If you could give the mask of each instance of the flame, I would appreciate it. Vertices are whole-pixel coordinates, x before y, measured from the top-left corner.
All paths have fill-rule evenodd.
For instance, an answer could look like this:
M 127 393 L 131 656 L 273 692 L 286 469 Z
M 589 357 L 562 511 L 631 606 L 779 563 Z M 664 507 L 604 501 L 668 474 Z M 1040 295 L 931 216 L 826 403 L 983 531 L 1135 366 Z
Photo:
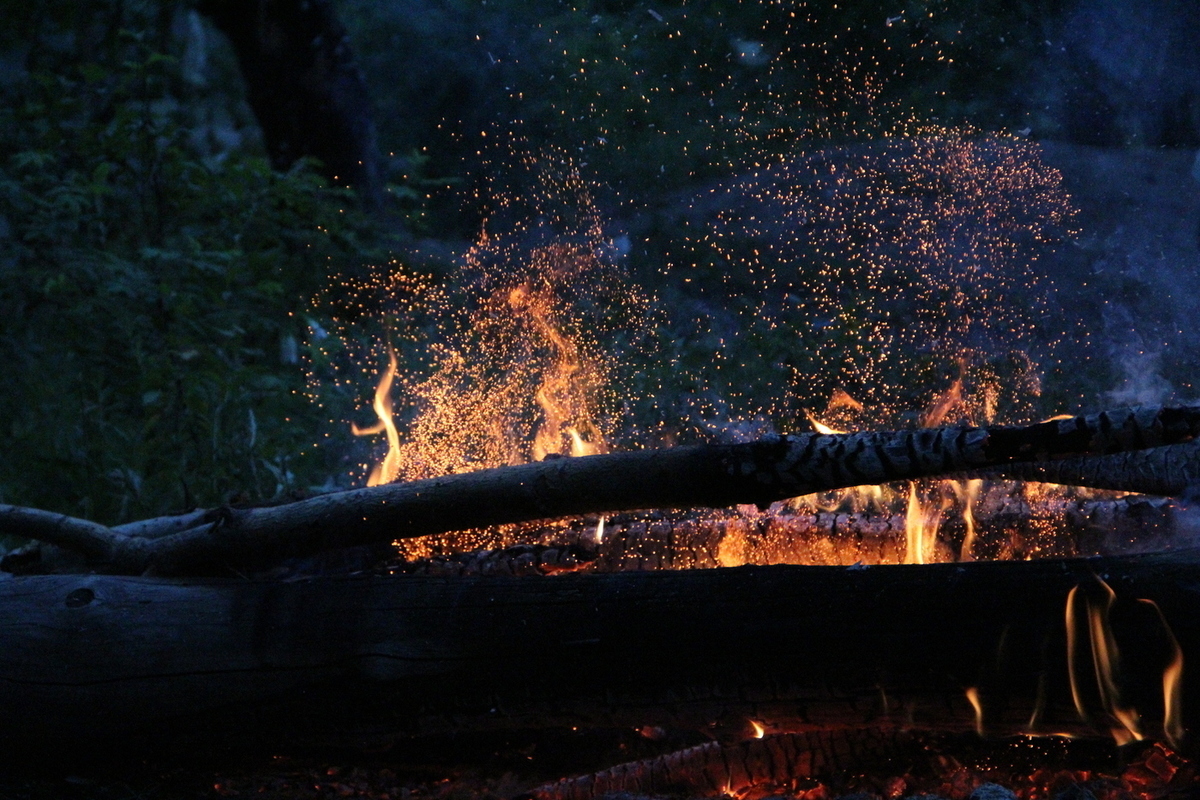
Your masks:
M 1105 601 L 1103 606 L 1088 602 L 1089 629 L 1091 637 L 1093 658 L 1102 703 L 1109 712 L 1124 728 L 1113 728 L 1112 733 L 1118 744 L 1124 744 L 1144 738 L 1140 731 L 1140 720 L 1136 709 L 1122 707 L 1120 699 L 1120 692 L 1116 682 L 1116 676 L 1119 671 L 1119 653 L 1109 619 L 1109 613 L 1116 598 L 1115 593 L 1105 581 L 1098 580 L 1105 593 Z
M 947 390 L 937 397 L 927 410 L 921 415 L 920 422 L 921 427 L 937 427 L 941 425 L 951 411 L 963 404 L 963 379 L 964 365 L 960 360 L 959 369 L 959 375 Z
M 572 456 L 590 455 L 605 452 L 607 448 L 602 438 L 597 436 L 596 441 L 587 441 L 571 420 L 582 417 L 581 423 L 590 424 L 580 406 L 580 394 L 577 382 L 581 367 L 581 361 L 576 343 L 551 321 L 552 299 L 531 292 L 527 286 L 519 286 L 509 291 L 508 304 L 515 313 L 526 315 L 535 331 L 549 344 L 554 354 L 553 364 L 543 372 L 541 383 L 535 394 L 535 400 L 544 417 L 535 434 L 531 452 L 534 460 L 542 460 L 549 455 L 563 453 L 564 443 Z
M 973 509 L 983 483 L 982 479 L 969 479 L 965 481 L 948 481 L 956 496 L 963 507 L 962 515 L 966 531 L 961 549 L 959 560 L 965 562 L 974 560 L 973 548 L 976 537 L 976 524 Z
M 1042 672 L 1039 676 L 1034 707 L 1027 725 L 1028 734 L 1032 736 L 1039 735 L 1036 733 L 1040 717 L 1044 709 L 1046 696 L 1046 673 Z
M 1103 604 L 1086 597 L 1087 621 L 1086 631 L 1090 641 L 1096 686 L 1103 709 L 1119 726 L 1110 726 L 1110 732 L 1119 746 L 1144 739 L 1140 726 L 1140 716 L 1136 709 L 1122 705 L 1118 679 L 1120 664 L 1119 652 L 1109 617 L 1117 595 L 1106 582 L 1096 578 L 1105 593 Z M 1079 585 L 1068 593 L 1065 618 L 1067 631 L 1067 661 L 1073 700 L 1081 719 L 1088 719 L 1078 682 L 1077 655 L 1081 627 L 1077 620 L 1074 608 Z
M 763 725 L 754 720 L 748 720 L 753 730 L 753 738 L 762 739 L 765 734 L 765 729 Z
M 1172 647 L 1172 660 L 1164 669 L 1163 676 L 1164 714 L 1163 725 L 1164 735 L 1170 745 L 1177 748 L 1184 735 L 1184 729 L 1182 723 L 1182 681 L 1184 662 L 1183 652 L 1179 643 L 1160 608 L 1154 601 L 1140 598 L 1139 602 L 1146 603 L 1155 610 Z
M 982 737 L 984 735 L 983 718 L 983 708 L 979 696 L 977 687 L 968 687 L 965 691 L 965 695 L 974 710 L 975 718 L 975 729 L 977 734 Z
M 399 474 L 400 460 L 400 443 L 398 431 L 394 422 L 391 391 L 398 369 L 397 357 L 393 349 L 388 347 L 389 364 L 377 385 L 372 406 L 379 421 L 369 428 L 361 428 L 351 423 L 351 433 L 356 436 L 363 436 L 386 432 L 388 451 L 383 460 L 372 468 L 367 480 L 368 487 L 394 482 Z
M 948 506 L 948 498 L 933 498 L 927 503 L 922 502 L 916 482 L 910 482 L 908 501 L 905 517 L 906 547 L 904 564 L 920 564 L 931 563 L 934 555 L 937 535 L 943 513 Z
M 847 431 L 837 429 L 829 426 L 819 420 L 809 411 L 805 409 L 805 414 L 810 424 L 817 433 L 825 435 L 845 434 Z
M 536 173 L 537 182 L 517 197 L 500 193 L 491 199 L 497 209 L 453 271 L 438 279 L 406 279 L 403 264 L 375 267 L 370 276 L 329 293 L 334 314 L 324 360 L 335 373 L 346 363 L 369 364 L 362 342 L 379 338 L 379 327 L 395 342 L 399 364 L 379 381 L 373 406 L 380 423 L 352 430 L 357 435 L 388 433 L 387 457 L 372 472 L 370 483 L 413 480 L 543 459 L 553 455 L 579 456 L 607 452 L 616 412 L 626 398 L 618 393 L 621 378 L 633 370 L 622 354 L 645 344 L 651 318 L 649 296 L 628 280 L 616 248 L 606 239 L 587 183 L 567 156 L 552 152 L 518 161 Z M 395 383 L 403 387 L 405 413 L 402 419 L 390 420 Z M 523 212 L 528 206 L 537 212 L 532 218 L 510 219 L 509 211 Z
M 1070 590 L 1067 596 L 1065 612 L 1065 622 L 1067 641 L 1067 666 L 1072 696 L 1077 712 L 1082 720 L 1086 720 L 1087 716 L 1082 699 L 1078 683 L 1076 665 L 1078 638 L 1079 634 L 1075 611 L 1075 598 L 1078 592 L 1079 586 L 1077 585 Z

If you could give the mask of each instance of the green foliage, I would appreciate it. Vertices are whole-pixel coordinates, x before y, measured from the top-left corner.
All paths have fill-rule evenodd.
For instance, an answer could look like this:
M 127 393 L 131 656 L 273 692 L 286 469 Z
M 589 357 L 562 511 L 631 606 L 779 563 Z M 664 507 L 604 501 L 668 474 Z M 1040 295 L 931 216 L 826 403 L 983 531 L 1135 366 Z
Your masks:
M 335 269 L 352 269 L 367 258 L 371 232 L 346 192 L 327 188 L 304 164 L 286 174 L 273 173 L 264 158 L 232 152 L 204 159 L 192 146 L 179 101 L 175 60 L 145 45 L 142 36 L 125 31 L 115 36 L 105 61 L 33 71 L 7 87 L 0 119 L 0 281 L 0 354 L 7 377 L 0 383 L 1 501 L 37 506 L 111 522 L 237 499 L 262 499 L 325 482 L 333 470 L 311 446 L 324 418 L 305 399 L 298 350 L 305 326 L 294 314 Z

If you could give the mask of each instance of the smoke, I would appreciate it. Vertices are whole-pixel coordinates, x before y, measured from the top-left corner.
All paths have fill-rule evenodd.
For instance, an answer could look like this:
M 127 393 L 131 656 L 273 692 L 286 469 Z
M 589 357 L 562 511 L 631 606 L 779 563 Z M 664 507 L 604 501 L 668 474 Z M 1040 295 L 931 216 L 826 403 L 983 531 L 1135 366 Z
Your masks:
M 1122 406 L 1164 404 L 1173 398 L 1174 386 L 1161 373 L 1161 353 L 1130 349 L 1126 352 L 1115 355 L 1114 360 L 1121 372 L 1121 376 L 1116 386 L 1105 394 L 1112 404 Z

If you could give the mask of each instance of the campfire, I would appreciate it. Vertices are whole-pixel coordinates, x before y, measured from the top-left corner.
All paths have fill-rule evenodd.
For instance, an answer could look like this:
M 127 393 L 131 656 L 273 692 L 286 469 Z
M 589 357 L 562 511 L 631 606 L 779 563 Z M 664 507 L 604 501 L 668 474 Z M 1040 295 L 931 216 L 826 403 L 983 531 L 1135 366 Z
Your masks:
M 1185 685 L 1200 648 L 1193 516 L 1178 497 L 1194 482 L 1200 408 L 1142 407 L 998 424 L 1002 411 L 1020 417 L 1038 388 L 1031 357 L 986 351 L 980 337 L 1011 317 L 974 315 L 965 299 L 920 365 L 953 354 L 948 380 L 925 382 L 919 408 L 894 406 L 905 386 L 832 389 L 820 414 L 790 399 L 803 385 L 793 370 L 774 408 L 796 411 L 785 433 L 716 417 L 712 394 L 694 385 L 691 442 L 679 422 L 626 426 L 623 415 L 638 416 L 636 356 L 650 348 L 656 301 L 632 285 L 576 170 L 568 168 L 531 200 L 540 221 L 511 228 L 492 221 L 443 286 L 393 265 L 364 284 L 331 288 L 323 363 L 344 387 L 369 374 L 370 398 L 352 433 L 381 445 L 359 488 L 268 506 L 203 509 L 114 528 L 13 506 L 0 510 L 3 527 L 37 541 L 3 562 L 17 577 L 0 594 L 22 614 L 7 647 L 24 655 L 4 673 L 17 690 L 0 695 L 15 747 L 69 739 L 95 753 L 97 733 L 134 752 L 221 742 L 419 748 L 418 742 L 535 731 L 619 731 L 621 746 L 607 765 L 568 760 L 570 773 L 530 778 L 512 791 L 545 800 L 653 795 L 826 798 L 865 792 L 875 796 L 1161 798 L 1195 786 L 1192 736 L 1200 706 Z M 901 368 L 878 359 L 935 323 L 923 310 L 901 337 L 882 319 L 842 378 L 883 378 Z M 1024 146 L 992 142 L 977 146 L 941 132 L 920 146 L 946 149 L 979 168 Z M 909 302 L 930 302 L 946 260 L 937 251 Z M 851 258 L 840 277 L 900 290 Z M 828 239 L 848 217 L 831 205 L 816 233 Z M 803 314 L 823 316 L 839 298 L 822 293 Z M 981 270 L 972 291 L 1002 293 Z M 104 654 L 97 662 L 70 650 L 82 646 Z M 76 631 L 72 640 L 23 632 Z M 976 250 L 986 256 L 1003 230 Z
M 543 483 L 519 512 L 438 525 L 444 531 L 394 540 L 395 553 L 368 568 L 375 575 L 471 580 L 551 581 L 546 593 L 577 591 L 571 581 L 612 581 L 652 607 L 664 601 L 637 593 L 655 585 L 674 601 L 704 606 L 683 618 L 627 602 L 629 624 L 660 633 L 669 641 L 641 653 L 612 649 L 611 637 L 579 636 L 580 650 L 563 658 L 587 675 L 607 664 L 637 664 L 635 675 L 604 681 L 605 701 L 558 672 L 553 683 L 573 698 L 556 709 L 523 698 L 501 712 L 511 719 L 626 726 L 648 740 L 666 740 L 668 729 L 704 730 L 713 740 L 549 783 L 530 791 L 537 798 L 594 798 L 612 794 L 816 798 L 861 791 L 889 798 L 928 793 L 955 798 L 1018 791 L 1023 798 L 1060 796 L 1064 791 L 1110 797 L 1163 797 L 1192 785 L 1196 770 L 1177 751 L 1185 746 L 1184 649 L 1160 601 L 1144 596 L 1125 565 L 1170 563 L 1168 552 L 1189 553 L 1194 524 L 1185 506 L 1157 496 L 1178 494 L 1191 479 L 1176 444 L 1143 460 L 1104 455 L 1114 449 L 1094 437 L 1122 428 L 1134 440 L 1147 428 L 1140 421 L 1086 423 L 1089 455 L 1057 449 L 1051 438 L 1075 438 L 1082 420 L 1065 414 L 1026 429 L 1028 437 L 985 466 L 973 456 L 924 453 L 944 446 L 951 430 L 961 446 L 972 435 L 958 425 L 990 425 L 1004 403 L 1013 414 L 1027 398 L 1001 396 L 1005 378 L 987 352 L 963 345 L 979 327 L 1026 324 L 1005 314 L 1003 282 L 1015 278 L 999 239 L 976 240 L 996 272 L 981 271 L 975 294 L 958 296 L 964 306 L 953 328 L 929 319 L 905 334 L 940 338 L 938 352 L 953 353 L 958 373 L 889 441 L 848 430 L 906 415 L 897 409 L 874 409 L 838 386 L 821 414 L 804 412 L 811 433 L 705 446 L 730 453 L 758 447 L 752 466 L 733 467 L 725 454 L 720 478 L 681 460 L 657 467 L 653 459 L 668 453 L 629 452 L 622 466 L 573 474 L 565 459 L 611 451 L 620 423 L 607 384 L 621 371 L 621 356 L 602 345 L 611 333 L 578 313 L 625 278 L 615 269 L 596 215 L 581 234 L 528 244 L 529 230 L 510 238 L 489 231 L 463 260 L 471 277 L 461 283 L 477 293 L 459 327 L 440 331 L 447 344 L 430 378 L 407 382 L 411 400 L 403 437 L 393 412 L 394 352 L 377 386 L 372 426 L 354 426 L 355 434 L 387 433 L 386 455 L 370 471 L 369 485 L 539 462 L 517 486 Z M 1031 213 L 1039 221 L 1069 218 L 1053 177 L 1023 143 L 989 141 L 979 145 L 952 131 L 928 132 L 920 147 L 952 151 L 967 183 L 1001 173 L 1012 160 L 1030 167 L 1015 180 L 1022 197 L 1034 192 L 1045 207 Z M 747 619 L 724 593 L 727 581 L 754 597 L 767 574 L 735 569 L 784 565 L 822 568 L 823 594 L 793 589 L 756 598 L 765 606 L 799 604 L 812 618 L 753 626 L 757 637 L 728 628 Z M 866 699 L 862 680 L 849 690 L 831 676 L 855 672 L 857 659 L 879 662 L 829 630 L 869 630 L 870 648 L 893 648 Z M 1016 616 L 1002 622 L 988 612 L 1011 598 L 1038 593 L 1036 634 Z M 818 228 L 820 237 L 838 237 L 836 224 L 868 224 L 858 200 L 839 199 L 822 211 L 835 227 Z M 738 658 L 697 651 L 667 634 L 679 626 L 712 625 L 706 641 Z M 934 285 L 946 244 L 916 239 Z M 653 663 L 702 662 L 700 686 Z M 1022 355 L 1016 387 L 1037 395 L 1036 366 Z M 800 480 L 780 476 L 780 465 L 826 459 Z M 874 344 L 900 351 L 918 346 L 877 329 Z M 623 478 L 662 482 L 662 494 L 647 498 Z M 819 293 L 814 312 L 830 314 L 842 295 Z M 866 359 L 854 377 L 880 381 L 886 373 Z M 556 504 L 559 495 L 621 498 L 566 506 Z M 567 181 L 580 207 L 591 208 L 575 171 Z M 980 647 L 991 654 L 963 670 L 964 652 Z M 512 655 L 538 677 L 540 659 L 532 653 Z M 966 298 L 990 295 L 998 304 L 966 310 Z M 649 313 L 650 300 L 630 293 L 638 317 Z M 932 581 L 962 582 L 955 590 L 930 593 Z M 903 572 L 904 565 L 937 565 L 930 575 Z M 874 279 L 852 272 L 828 277 L 842 282 Z M 744 491 L 725 493 L 729 482 L 750 477 Z M 515 613 L 537 627 L 543 615 L 530 610 Z M 862 607 L 863 594 L 894 612 Z M 783 661 L 816 662 L 816 667 L 782 667 Z M 879 635 L 880 630 L 908 631 L 902 639 Z M 719 231 L 742 223 L 722 216 Z

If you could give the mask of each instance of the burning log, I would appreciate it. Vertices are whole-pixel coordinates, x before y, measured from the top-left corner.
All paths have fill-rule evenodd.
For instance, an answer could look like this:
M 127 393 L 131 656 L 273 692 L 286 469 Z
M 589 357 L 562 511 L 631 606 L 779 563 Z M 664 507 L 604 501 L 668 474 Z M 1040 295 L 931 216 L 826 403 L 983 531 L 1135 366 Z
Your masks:
M 225 568 L 268 563 L 284 557 L 478 527 L 574 515 L 649 508 L 724 507 L 748 502 L 764 506 L 776 500 L 832 489 L 897 480 L 948 475 L 1066 458 L 1096 456 L 1190 442 L 1200 430 L 1200 408 L 1148 408 L 1113 411 L 1016 427 L 950 428 L 844 434 L 797 434 L 741 444 L 705 445 L 584 457 L 549 459 L 536 463 L 341 492 L 278 506 L 236 509 L 225 507 L 203 513 L 143 522 L 140 527 L 119 529 L 11 506 L 0 506 L 0 531 L 34 538 L 84 554 L 91 569 L 115 574 L 204 574 Z
M 985 470 L 982 474 L 1028 481 L 1036 481 L 1111 490 L 1168 496 L 1179 496 L 1200 483 L 1200 443 L 1192 441 L 1186 443 L 1088 458 L 1069 458 L 1058 460 L 1031 462 L 1008 466 L 997 470 Z
M 651 759 L 623 764 L 599 772 L 538 787 L 526 796 L 527 800 L 591 800 L 624 793 L 655 796 L 671 794 L 675 795 L 713 797 L 743 796 L 752 786 L 765 796 L 767 787 L 777 790 L 794 790 L 798 782 L 850 770 L 880 769 L 889 762 L 915 758 L 920 752 L 919 743 L 907 732 L 880 728 L 773 735 L 725 745 L 714 741 Z
M 1183 671 L 1200 660 L 1200 550 L 1181 553 L 1089 559 L 872 567 L 769 567 L 523 577 L 344 576 L 287 581 L 149 579 L 113 576 L 29 576 L 0 581 L 0 739 L 7 755 L 19 751 L 97 754 L 108 746 L 135 755 L 159 746 L 284 747 L 311 744 L 377 744 L 408 735 L 521 728 L 604 726 L 704 729 L 727 741 L 752 736 L 754 722 L 768 733 L 883 725 L 997 735 L 1024 731 L 1161 738 L 1187 745 L 1200 720 L 1200 692 L 1181 692 Z

